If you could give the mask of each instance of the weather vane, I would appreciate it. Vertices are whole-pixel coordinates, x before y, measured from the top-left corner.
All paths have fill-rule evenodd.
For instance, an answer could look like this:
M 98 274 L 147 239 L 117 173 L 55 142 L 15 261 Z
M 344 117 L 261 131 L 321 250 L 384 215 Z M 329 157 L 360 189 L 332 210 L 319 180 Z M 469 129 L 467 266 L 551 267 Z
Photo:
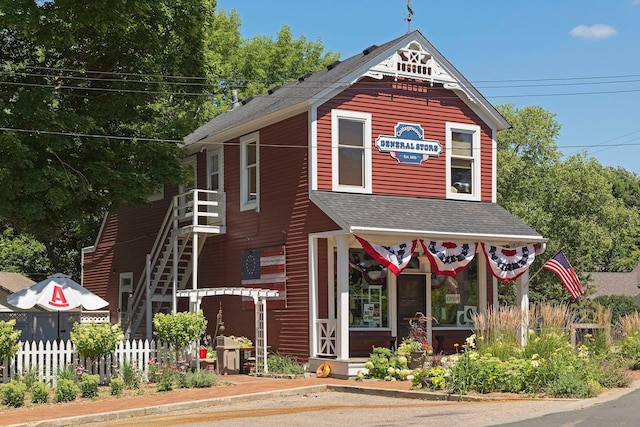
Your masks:
M 408 27 L 407 32 L 408 33 L 411 31 L 410 28 L 412 17 L 414 13 L 412 8 L 411 1 L 412 0 L 407 0 L 407 14 L 405 15 L 405 19 L 408 23 Z

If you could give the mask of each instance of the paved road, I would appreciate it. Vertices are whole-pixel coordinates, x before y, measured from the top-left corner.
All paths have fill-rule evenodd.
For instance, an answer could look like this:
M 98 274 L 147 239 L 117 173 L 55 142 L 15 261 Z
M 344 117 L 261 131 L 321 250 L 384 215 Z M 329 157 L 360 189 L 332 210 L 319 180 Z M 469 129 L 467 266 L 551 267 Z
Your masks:
M 227 403 L 180 413 L 168 413 L 161 416 L 140 417 L 135 419 L 135 427 L 187 426 L 191 427 L 208 426 L 243 427 L 249 425 L 257 425 L 261 427 L 304 426 L 341 426 L 364 425 L 368 427 L 379 426 L 414 426 L 463 427 L 487 426 L 539 416 L 576 405 L 585 405 L 583 400 L 521 400 L 466 402 L 427 401 L 405 398 L 387 397 L 327 391 L 323 392 L 290 396 L 278 396 L 246 402 Z M 132 425 L 132 419 L 95 425 L 115 427 Z
M 640 390 L 636 390 L 617 399 L 584 408 L 579 408 L 571 411 L 555 413 L 524 421 L 505 424 L 501 424 L 502 427 L 549 427 L 553 426 L 592 427 L 635 426 L 640 426 Z

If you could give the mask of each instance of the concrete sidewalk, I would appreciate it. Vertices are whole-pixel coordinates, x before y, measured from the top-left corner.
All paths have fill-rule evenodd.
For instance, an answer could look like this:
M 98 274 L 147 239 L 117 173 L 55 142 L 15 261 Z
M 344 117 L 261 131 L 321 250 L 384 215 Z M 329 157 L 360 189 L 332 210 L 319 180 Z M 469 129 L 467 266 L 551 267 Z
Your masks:
M 0 411 L 0 420 L 4 426 L 64 426 L 106 422 L 111 420 L 120 421 L 146 416 L 166 414 L 175 412 L 200 410 L 211 407 L 285 396 L 293 396 L 308 393 L 317 393 L 329 390 L 334 391 L 398 398 L 429 400 L 460 400 L 459 396 L 410 390 L 410 382 L 357 381 L 328 378 L 301 378 L 289 379 L 256 377 L 244 375 L 219 376 L 220 386 L 202 389 L 177 389 L 169 392 L 115 399 L 92 401 L 81 399 L 75 402 L 43 405 Z M 548 413 L 570 409 L 574 405 L 588 406 L 616 398 L 640 387 L 640 381 L 635 381 L 630 388 L 610 390 L 593 399 L 524 399 L 520 396 L 516 399 L 511 399 L 513 403 L 531 400 L 545 403 L 541 408 Z M 490 395 L 480 397 L 466 396 L 462 398 L 467 401 L 495 401 L 495 396 Z

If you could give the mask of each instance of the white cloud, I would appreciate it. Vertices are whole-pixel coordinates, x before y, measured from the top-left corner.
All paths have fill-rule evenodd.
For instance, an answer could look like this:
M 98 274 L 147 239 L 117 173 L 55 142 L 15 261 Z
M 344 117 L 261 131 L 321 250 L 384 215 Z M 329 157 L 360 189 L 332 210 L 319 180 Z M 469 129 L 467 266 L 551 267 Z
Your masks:
M 590 26 L 582 25 L 577 26 L 571 30 L 570 35 L 574 37 L 585 39 L 595 40 L 600 39 L 604 39 L 613 36 L 617 34 L 617 30 L 609 25 L 603 24 L 595 24 Z M 636 1 L 640 3 L 640 0 L 633 0 Z
M 634 5 L 640 5 L 640 0 L 631 0 L 631 4 Z

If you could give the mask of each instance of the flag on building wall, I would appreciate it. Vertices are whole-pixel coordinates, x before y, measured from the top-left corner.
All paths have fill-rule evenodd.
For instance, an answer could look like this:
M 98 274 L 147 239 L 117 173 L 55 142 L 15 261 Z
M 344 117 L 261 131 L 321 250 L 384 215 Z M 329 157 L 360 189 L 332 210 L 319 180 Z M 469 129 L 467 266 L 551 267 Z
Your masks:
M 472 261 L 476 254 L 477 247 L 477 243 L 460 243 L 432 241 L 427 242 L 420 240 L 422 247 L 430 262 L 433 271 L 439 275 L 454 276 L 464 269 Z
M 516 279 L 526 272 L 535 259 L 535 246 L 533 244 L 515 248 L 508 248 L 481 243 L 492 273 L 499 281 L 511 281 Z
M 569 293 L 575 299 L 585 292 L 575 271 L 562 251 L 558 251 L 555 255 L 544 264 L 543 268 L 553 272 L 559 277 L 562 283 Z
M 387 268 L 397 276 L 406 268 L 410 261 L 417 245 L 417 240 L 408 241 L 394 246 L 381 246 L 373 244 L 359 237 L 354 235 L 365 251 L 374 259 L 382 265 Z
M 242 251 L 241 256 L 241 283 L 244 287 L 276 290 L 280 291 L 280 296 L 278 299 L 286 299 L 286 259 L 285 246 L 269 247 Z

